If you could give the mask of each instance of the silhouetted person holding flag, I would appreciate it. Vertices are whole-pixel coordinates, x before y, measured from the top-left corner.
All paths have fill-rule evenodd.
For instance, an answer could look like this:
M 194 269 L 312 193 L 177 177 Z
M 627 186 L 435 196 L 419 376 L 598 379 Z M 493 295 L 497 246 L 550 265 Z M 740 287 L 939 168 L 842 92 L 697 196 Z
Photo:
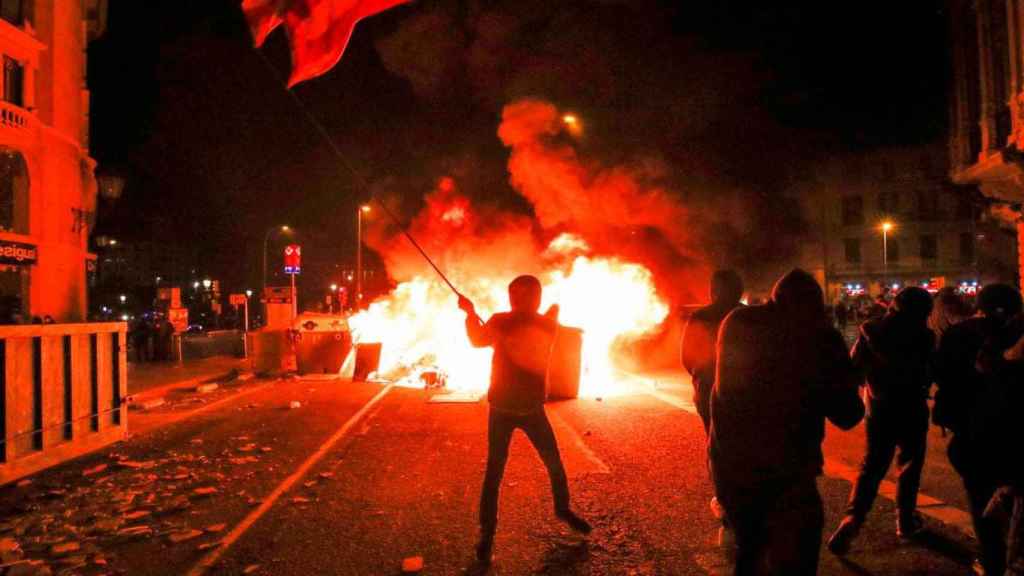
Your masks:
M 822 473 L 824 461 L 821 445 L 824 438 L 826 418 L 842 429 L 852 428 L 863 418 L 864 406 L 858 395 L 858 379 L 842 337 L 826 314 L 822 291 L 813 276 L 798 268 L 784 275 L 775 285 L 770 303 L 733 310 L 721 325 L 717 348 L 717 374 L 711 398 L 711 426 L 709 453 L 716 492 L 735 531 L 737 550 L 735 574 L 742 576 L 767 574 L 793 576 L 816 574 L 824 520 L 823 506 L 815 480 Z
M 899 292 L 883 318 L 864 322 L 851 354 L 854 365 L 864 373 L 868 389 L 868 406 L 866 422 L 866 452 L 849 498 L 846 514 L 828 544 L 831 551 L 839 556 L 846 553 L 863 524 L 892 461 L 896 456 L 898 476 L 896 533 L 901 538 L 911 538 L 924 526 L 916 511 L 917 497 L 924 464 L 929 423 L 928 392 L 932 382 L 930 368 L 935 346 L 935 335 L 927 324 L 933 307 L 931 295 L 921 287 L 907 287 Z
M 471 300 L 459 295 L 459 306 L 467 315 L 466 324 L 467 334 L 474 347 L 494 347 L 488 400 L 490 404 L 488 424 L 488 457 L 480 504 L 481 535 L 476 551 L 478 560 L 483 563 L 490 563 L 497 520 L 499 490 L 508 456 L 512 435 L 516 428 L 522 429 L 538 452 L 547 469 L 551 482 L 556 516 L 577 531 L 587 535 L 591 530 L 589 523 L 571 511 L 567 477 L 560 456 L 555 436 L 544 410 L 547 367 L 558 323 L 551 315 L 538 315 L 542 289 L 537 277 L 524 275 L 516 278 L 509 285 L 510 312 L 494 314 L 485 324 L 479 317 Z

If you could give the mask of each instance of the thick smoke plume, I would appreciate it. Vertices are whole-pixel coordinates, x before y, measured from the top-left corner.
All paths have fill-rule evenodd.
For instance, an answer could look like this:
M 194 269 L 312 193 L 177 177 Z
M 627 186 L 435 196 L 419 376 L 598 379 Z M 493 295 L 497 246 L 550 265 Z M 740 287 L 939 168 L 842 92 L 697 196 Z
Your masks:
M 443 177 L 426 197 L 425 205 L 408 229 L 460 288 L 479 282 L 507 281 L 519 273 L 540 273 L 571 254 L 581 253 L 639 263 L 652 270 L 659 293 L 667 301 L 681 303 L 700 299 L 705 290 L 702 280 L 708 274 L 699 246 L 692 240 L 688 212 L 676 195 L 646 181 L 650 178 L 641 170 L 624 166 L 606 166 L 578 155 L 557 107 L 541 100 L 524 100 L 509 105 L 504 110 L 498 136 L 509 149 L 508 169 L 511 186 L 531 204 L 533 215 L 507 211 L 485 201 L 470 202 L 470 197 L 481 198 L 483 194 L 462 192 L 453 177 Z M 391 277 L 398 281 L 434 274 L 412 245 L 392 229 L 377 229 L 369 243 L 382 254 Z M 573 238 L 570 242 L 551 243 L 556 238 Z

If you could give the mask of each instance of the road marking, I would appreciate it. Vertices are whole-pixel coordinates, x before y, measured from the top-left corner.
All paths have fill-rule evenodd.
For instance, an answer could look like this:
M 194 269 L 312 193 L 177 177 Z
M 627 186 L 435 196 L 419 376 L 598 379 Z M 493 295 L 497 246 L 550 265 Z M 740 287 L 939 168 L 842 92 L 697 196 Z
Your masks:
M 971 538 L 975 538 L 971 517 L 968 513 L 924 493 L 918 493 L 918 510 L 921 514 L 932 518 L 944 524 L 952 526 Z M 852 484 L 858 476 L 858 469 L 854 467 L 833 459 L 826 459 L 824 472 L 827 476 L 848 481 Z M 879 495 L 895 503 L 897 490 L 897 484 L 885 478 L 879 486 Z
M 952 527 L 973 538 L 974 534 L 972 522 L 970 514 L 943 501 L 920 492 L 918 498 L 918 509 L 920 513 Z M 837 460 L 828 458 L 825 463 L 824 470 L 825 475 L 833 478 L 847 481 L 852 484 L 858 476 L 858 469 Z M 677 408 L 692 413 L 697 413 L 693 403 L 656 389 L 646 391 L 649 395 Z M 895 502 L 896 498 L 897 484 L 885 478 L 879 488 L 879 496 Z
M 656 398 L 668 404 L 692 414 L 697 414 L 696 406 L 692 402 L 671 394 L 655 389 L 647 390 L 647 394 Z
M 382 389 L 352 416 L 289 476 L 280 483 L 262 502 L 259 507 L 252 511 L 221 540 L 220 546 L 212 550 L 187 572 L 187 576 L 200 576 L 213 566 L 234 543 L 277 502 L 277 500 L 293 486 L 341 440 L 345 437 L 356 424 L 379 403 L 395 385 L 389 384 Z
M 597 455 L 584 441 L 582 437 L 559 415 L 557 410 L 549 408 L 547 412 L 555 428 L 559 429 L 576 447 L 583 455 L 595 468 L 594 473 L 603 474 L 610 474 L 610 467 L 602 460 Z

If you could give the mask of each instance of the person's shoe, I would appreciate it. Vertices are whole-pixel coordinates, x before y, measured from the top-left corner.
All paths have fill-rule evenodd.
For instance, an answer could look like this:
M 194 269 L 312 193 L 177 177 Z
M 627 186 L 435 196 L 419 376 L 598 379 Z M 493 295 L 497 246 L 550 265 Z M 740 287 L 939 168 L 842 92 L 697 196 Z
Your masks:
M 848 553 L 853 541 L 859 532 L 860 524 L 853 516 L 846 516 L 832 535 L 827 544 L 829 551 L 838 556 L 842 556 Z
M 589 534 L 592 530 L 592 526 L 587 521 L 570 510 L 566 510 L 562 511 L 556 512 L 556 516 L 574 530 L 584 535 Z
M 904 540 L 913 538 L 921 533 L 924 528 L 924 523 L 919 513 L 915 512 L 908 516 L 898 516 L 897 519 L 896 533 L 899 538 Z
M 718 546 L 724 550 L 730 550 L 734 549 L 736 545 L 735 534 L 731 528 L 725 526 L 721 526 L 718 531 Z
M 492 559 L 494 540 L 494 535 L 491 533 L 482 533 L 480 539 L 476 546 L 476 557 L 479 564 L 484 565 L 490 565 Z
M 725 511 L 723 507 L 717 497 L 713 497 L 710 502 L 710 508 L 714 517 L 719 520 L 723 519 L 725 515 Z

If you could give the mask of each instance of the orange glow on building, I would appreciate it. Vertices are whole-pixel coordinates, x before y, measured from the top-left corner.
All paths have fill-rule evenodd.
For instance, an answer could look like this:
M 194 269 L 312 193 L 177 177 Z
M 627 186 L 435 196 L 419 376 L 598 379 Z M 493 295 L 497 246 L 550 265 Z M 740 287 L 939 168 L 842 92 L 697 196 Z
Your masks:
M 88 236 L 96 208 L 97 183 L 94 175 L 95 163 L 88 153 L 89 93 L 85 88 L 86 42 L 102 31 L 105 11 L 104 1 L 66 2 L 23 0 L 16 10 L 6 10 L 0 22 L 0 50 L 4 58 L 5 73 L 0 81 L 0 284 L 0 322 L 27 321 L 34 316 L 49 316 L 60 322 L 85 320 L 86 314 L 87 269 L 95 265 L 94 256 L 88 253 Z M 20 249 L 34 253 L 33 259 L 3 258 L 4 250 Z

